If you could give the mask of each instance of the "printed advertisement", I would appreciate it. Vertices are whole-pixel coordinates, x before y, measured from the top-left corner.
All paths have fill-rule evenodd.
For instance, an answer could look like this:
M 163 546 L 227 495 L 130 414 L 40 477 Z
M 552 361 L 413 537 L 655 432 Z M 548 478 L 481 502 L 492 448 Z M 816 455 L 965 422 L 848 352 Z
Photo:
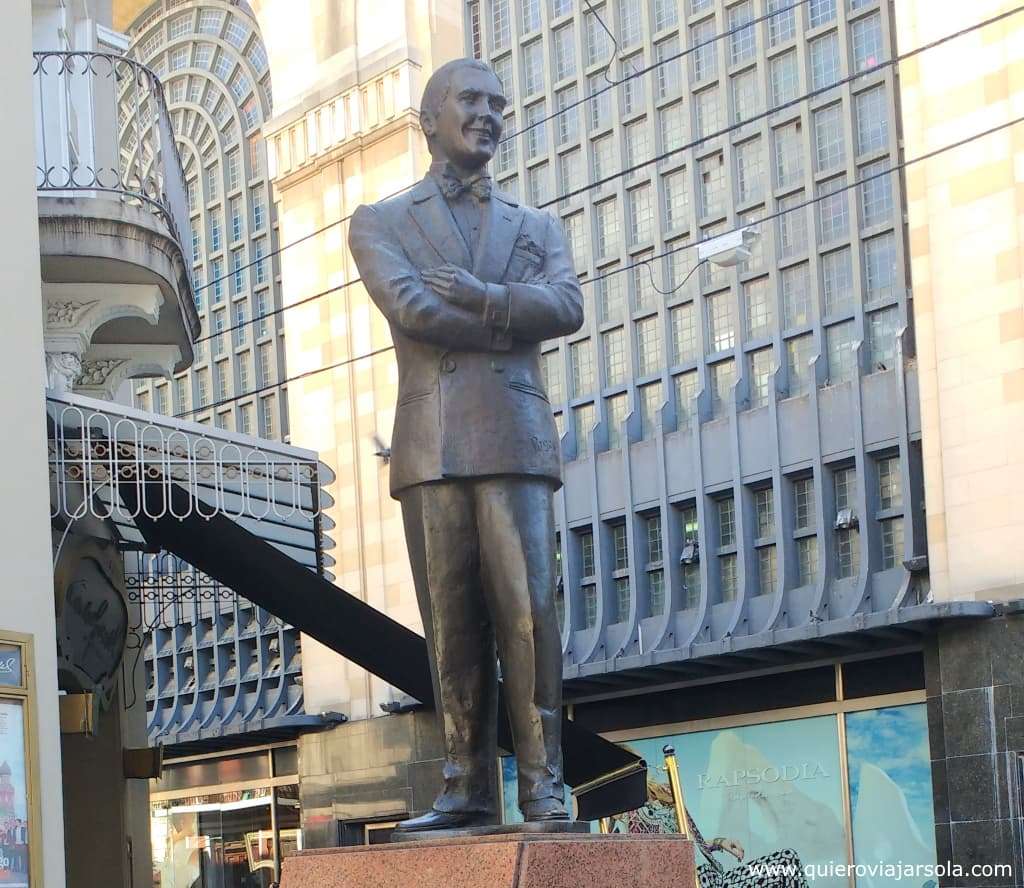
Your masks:
M 24 717 L 23 703 L 15 700 L 0 699 L 0 885 L 4 888 L 27 888 L 30 884 L 27 786 Z

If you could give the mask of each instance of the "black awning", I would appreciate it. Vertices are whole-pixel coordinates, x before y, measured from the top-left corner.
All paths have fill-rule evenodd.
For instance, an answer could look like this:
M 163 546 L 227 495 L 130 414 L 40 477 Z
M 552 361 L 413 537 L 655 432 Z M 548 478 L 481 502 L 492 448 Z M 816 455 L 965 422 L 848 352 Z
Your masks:
M 143 482 L 147 499 L 156 500 L 169 496 L 168 508 L 140 510 L 137 502 L 125 502 L 126 507 L 137 512 L 136 526 L 149 544 L 174 553 L 229 588 L 426 705 L 434 705 L 425 639 L 322 577 L 222 513 L 205 518 L 186 509 L 188 494 L 178 485 L 158 480 Z M 647 802 L 646 765 L 635 754 L 565 719 L 563 726 L 563 748 L 566 782 L 576 790 L 580 818 L 589 821 L 639 807 Z M 503 703 L 500 708 L 499 743 L 511 749 L 511 734 Z M 138 485 L 124 484 L 119 491 L 123 500 L 138 497 Z

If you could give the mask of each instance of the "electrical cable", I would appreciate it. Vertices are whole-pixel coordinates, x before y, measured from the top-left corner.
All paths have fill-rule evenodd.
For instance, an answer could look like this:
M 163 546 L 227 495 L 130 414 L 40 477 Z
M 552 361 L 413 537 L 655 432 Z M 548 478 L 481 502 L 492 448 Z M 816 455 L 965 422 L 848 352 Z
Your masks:
M 549 115 L 503 137 L 499 143 L 516 138 L 537 127 L 601 95 L 618 85 L 641 76 L 724 38 L 768 19 L 780 16 L 805 4 L 811 0 L 798 0 L 791 5 L 760 16 L 724 32 L 715 35 L 700 43 L 653 63 L 646 67 L 614 82 L 609 81 L 609 85 L 596 92 L 553 112 Z M 349 220 L 352 214 L 348 214 L 310 233 L 278 247 L 264 255 L 193 290 L 198 293 L 232 276 L 280 253 Z M 383 200 L 396 196 L 414 187 L 414 182 L 379 199 Z M 610 32 L 598 14 L 598 19 L 606 31 Z M 606 68 L 610 67 L 613 57 Z
M 829 193 L 811 198 L 798 205 L 773 213 L 732 230 L 739 231 L 754 225 L 772 220 L 786 214 L 798 211 L 835 195 L 861 185 L 865 182 L 888 175 L 998 132 L 1024 122 L 1024 115 L 1011 120 L 891 166 L 885 170 L 848 184 Z M 393 350 L 394 346 L 390 345 L 319 368 L 307 371 L 263 387 L 174 415 L 176 419 L 211 410 L 265 392 L 274 390 L 288 383 L 342 367 Z M 590 283 L 645 265 L 658 259 L 698 246 L 699 242 L 692 242 L 620 268 L 580 283 Z M 702 263 L 697 263 L 690 271 L 690 275 Z

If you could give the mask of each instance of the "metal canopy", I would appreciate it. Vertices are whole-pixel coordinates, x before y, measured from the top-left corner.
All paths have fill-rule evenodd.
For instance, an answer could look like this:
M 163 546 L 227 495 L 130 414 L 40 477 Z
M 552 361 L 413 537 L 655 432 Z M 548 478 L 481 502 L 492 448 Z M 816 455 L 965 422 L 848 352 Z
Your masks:
M 69 521 L 89 515 L 113 521 L 127 548 L 152 548 L 138 529 L 138 517 L 208 520 L 221 515 L 273 546 L 303 567 L 330 576 L 332 539 L 327 535 L 334 523 L 323 511 L 333 502 L 324 487 L 334 479 L 333 472 L 311 451 L 74 394 L 48 392 L 46 400 L 52 519 Z M 172 484 L 181 495 L 171 499 L 167 494 Z

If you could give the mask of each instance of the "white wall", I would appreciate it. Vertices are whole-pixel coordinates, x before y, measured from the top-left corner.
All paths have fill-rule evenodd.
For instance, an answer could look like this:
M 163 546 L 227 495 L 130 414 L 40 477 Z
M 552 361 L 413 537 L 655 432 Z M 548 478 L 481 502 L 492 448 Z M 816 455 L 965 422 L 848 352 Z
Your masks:
M 29 0 L 6 0 L 0 34 L 0 83 L 4 84 L 5 119 L 23 123 L 9 127 L 0 143 L 0 168 L 5 171 L 5 194 L 0 209 L 0 292 L 9 308 L 0 327 L 0 414 L 5 419 L 0 441 L 0 464 L 6 467 L 0 483 L 0 562 L 5 572 L 0 588 L 0 628 L 35 635 L 34 675 L 38 694 L 38 731 L 40 762 L 37 789 L 42 809 L 42 836 L 32 837 L 33 850 L 42 853 L 45 888 L 60 888 L 65 885 L 60 744 L 57 704 L 56 654 L 44 405 L 43 332 L 32 126 L 24 125 L 34 117 L 31 87 L 32 9 Z

